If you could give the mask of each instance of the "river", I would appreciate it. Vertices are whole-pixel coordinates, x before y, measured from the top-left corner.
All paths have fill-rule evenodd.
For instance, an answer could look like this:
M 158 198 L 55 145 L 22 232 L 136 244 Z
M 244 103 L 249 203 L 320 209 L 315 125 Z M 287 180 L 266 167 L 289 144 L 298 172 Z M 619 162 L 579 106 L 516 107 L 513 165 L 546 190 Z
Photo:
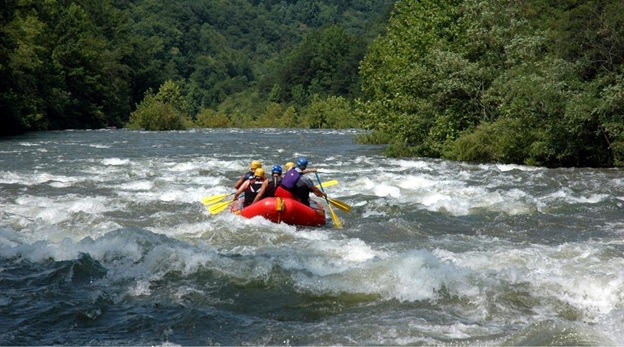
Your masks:
M 39 132 L 0 140 L 0 345 L 539 345 L 620 345 L 624 343 L 624 177 L 622 169 L 553 169 L 513 165 L 484 165 L 429 159 L 395 159 L 383 157 L 382 147 L 355 143 L 356 131 L 277 129 L 199 129 L 175 132 L 144 132 L 121 130 Z M 202 197 L 233 192 L 232 186 L 254 158 L 267 167 L 292 161 L 303 154 L 324 181 L 336 179 L 340 184 L 327 188 L 328 195 L 352 205 L 351 213 L 333 209 L 345 227 L 335 228 L 328 213 L 326 226 L 315 228 L 275 224 L 259 218 L 247 219 L 225 212 L 211 215 L 201 201 Z

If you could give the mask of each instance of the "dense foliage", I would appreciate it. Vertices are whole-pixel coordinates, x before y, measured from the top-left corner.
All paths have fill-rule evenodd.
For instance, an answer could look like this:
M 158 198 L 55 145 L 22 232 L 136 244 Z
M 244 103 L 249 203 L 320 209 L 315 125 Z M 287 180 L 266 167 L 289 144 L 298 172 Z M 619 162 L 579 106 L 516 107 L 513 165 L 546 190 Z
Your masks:
M 155 96 L 151 90 L 147 92 L 143 100 L 138 106 L 136 110 L 132 112 L 127 127 L 136 130 L 140 129 L 151 130 L 178 130 L 185 129 L 191 122 L 187 111 L 188 107 L 179 87 L 173 81 L 169 80 L 162 85 Z
M 138 126 L 147 114 L 158 115 L 160 120 L 149 124 L 155 128 L 167 127 L 168 122 L 179 117 L 206 124 L 214 122 L 231 126 L 272 126 L 282 124 L 290 126 L 326 126 L 333 124 L 306 120 L 307 109 L 313 101 L 335 103 L 328 97 L 342 98 L 350 103 L 359 92 L 358 66 L 369 43 L 382 30 L 394 0 L 351 0 L 347 1 L 313 0 L 278 1 L 274 0 L 174 0 L 170 1 L 134 0 L 3 0 L 0 9 L 0 135 L 35 130 L 116 126 Z M 177 108 L 161 103 L 151 91 L 160 90 L 167 80 L 174 83 L 185 100 L 186 109 L 175 117 L 169 112 L 179 113 Z M 163 105 L 169 107 L 169 111 L 157 110 Z M 274 121 L 277 113 L 284 122 Z
M 364 96 L 357 105 L 358 117 L 367 129 L 375 130 L 366 140 L 390 143 L 389 153 L 398 156 L 408 155 L 437 157 L 470 161 L 513 163 L 550 166 L 624 166 L 624 3 L 620 0 L 559 0 L 555 1 L 465 0 L 402 0 L 397 3 L 387 27 L 388 33 L 374 42 L 362 65 L 361 73 Z
M 0 136 L 34 130 L 119 126 L 149 129 L 182 129 L 189 126 L 218 127 L 296 127 L 329 128 L 363 127 L 370 130 L 362 140 L 388 144 L 388 154 L 398 156 L 425 156 L 471 161 L 556 166 L 624 166 L 624 3 L 620 0 L 445 0 L 302 0 L 45 0 L 4 0 L 0 10 Z

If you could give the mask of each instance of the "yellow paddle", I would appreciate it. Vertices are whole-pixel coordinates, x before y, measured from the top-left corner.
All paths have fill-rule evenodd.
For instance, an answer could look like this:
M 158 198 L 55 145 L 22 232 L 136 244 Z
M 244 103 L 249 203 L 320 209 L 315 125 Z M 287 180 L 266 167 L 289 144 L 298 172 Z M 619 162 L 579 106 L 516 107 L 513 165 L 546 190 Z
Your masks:
M 206 197 L 202 198 L 202 200 L 201 200 L 204 205 L 210 205 L 218 202 L 229 196 L 234 194 L 235 193 L 231 193 L 227 194 L 223 194 Z
M 332 205 L 345 212 L 350 212 L 351 208 L 351 206 L 344 202 L 336 199 L 328 198 L 329 203 L 333 204 Z
M 335 226 L 340 229 L 342 228 L 342 224 L 340 220 L 333 210 L 329 201 L 327 197 L 325 197 L 326 202 L 331 215 L 332 220 Z M 317 173 L 315 172 L 316 177 L 320 187 L 324 193 L 324 189 L 319 177 Z
M 337 185 L 338 183 L 338 181 L 336 180 L 329 180 L 331 181 L 323 182 L 322 185 L 323 187 L 327 187 Z M 321 187 L 321 183 L 320 183 L 315 186 L 320 187 Z
M 220 202 L 210 206 L 208 206 L 208 211 L 212 214 L 216 214 L 223 211 L 224 210 L 233 202 L 237 200 L 227 200 L 229 201 Z

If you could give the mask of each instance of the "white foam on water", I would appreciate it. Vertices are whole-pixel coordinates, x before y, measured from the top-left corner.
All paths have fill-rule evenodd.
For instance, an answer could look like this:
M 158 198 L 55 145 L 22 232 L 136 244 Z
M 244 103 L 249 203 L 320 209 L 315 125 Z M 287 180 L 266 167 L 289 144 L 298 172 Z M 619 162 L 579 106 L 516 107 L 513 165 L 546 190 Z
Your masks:
M 40 173 L 36 171 L 25 175 L 20 175 L 10 172 L 0 172 L 0 183 L 9 184 L 18 184 L 28 186 L 33 186 L 44 183 L 48 183 L 52 186 L 56 185 L 61 188 L 68 186 L 77 182 L 81 182 L 85 178 L 53 174 L 45 172 Z
M 401 194 L 399 188 L 385 184 L 379 184 L 374 186 L 373 191 L 376 196 L 380 197 L 384 197 L 389 196 L 394 198 L 398 198 Z
M 26 147 L 41 146 L 41 144 L 39 143 L 24 142 L 20 142 L 19 145 L 22 146 Z
M 116 186 L 119 190 L 141 191 L 146 191 L 152 189 L 154 185 L 154 182 L 149 180 L 136 180 L 138 181 L 133 181 L 122 183 Z
M 106 166 L 118 166 L 127 165 L 131 163 L 132 162 L 128 159 L 114 158 L 108 158 L 101 160 L 101 163 Z
M 539 198 L 541 200 L 546 204 L 550 205 L 554 202 L 562 202 L 570 204 L 596 204 L 606 200 L 610 198 L 610 195 L 606 194 L 589 194 L 584 196 L 576 193 L 568 188 L 562 188 L 552 193 Z
M 344 278 L 344 272 L 353 268 L 357 268 L 368 260 L 378 256 L 381 252 L 375 251 L 363 242 L 358 240 L 314 240 L 287 257 L 280 259 L 281 265 L 284 269 L 298 270 L 292 274 L 300 287 L 317 292 L 327 292 L 352 291 L 351 283 Z
M 24 182 L 23 176 L 12 172 L 2 171 L 0 171 L 0 183 L 5 184 L 16 184 Z
M 281 266 L 291 269 L 305 269 L 305 272 L 298 272 L 293 275 L 299 287 L 316 292 L 329 292 L 334 293 L 345 292 L 381 295 L 386 300 L 394 299 L 404 301 L 437 300 L 438 292 L 444 287 L 454 293 L 469 293 L 474 296 L 480 290 L 471 284 L 465 271 L 460 271 L 454 266 L 442 263 L 429 252 L 417 250 L 399 254 L 390 254 L 373 250 L 364 244 L 355 243 L 341 248 L 340 256 L 332 256 L 331 252 L 337 251 L 331 247 L 327 251 L 327 246 L 317 248 L 324 251 L 324 256 L 291 259 L 291 263 L 286 263 Z
M 613 341 L 619 342 L 624 341 L 624 308 L 620 306 L 613 310 L 608 314 L 599 317 L 595 323 L 596 330 L 597 330 L 609 338 Z
M 402 170 L 409 169 L 419 169 L 427 171 L 432 171 L 433 169 L 431 163 L 426 161 L 418 160 L 391 159 L 387 161 L 391 167 L 397 167 Z
M 136 283 L 128 289 L 128 294 L 131 296 L 135 297 L 146 296 L 150 296 L 152 292 L 150 288 L 151 284 L 151 282 L 147 280 L 144 279 L 136 281 Z
M 495 250 L 454 253 L 447 251 L 438 251 L 434 254 L 458 267 L 471 271 L 481 277 L 484 285 L 483 289 L 488 290 L 488 286 L 495 286 L 490 289 L 496 291 L 499 286 L 503 287 L 508 283 L 514 285 L 527 286 L 531 296 L 538 299 L 541 305 L 531 308 L 545 319 L 552 319 L 554 314 L 562 309 L 560 306 L 562 302 L 569 305 L 581 314 L 583 321 L 592 323 L 620 307 L 624 296 L 624 274 L 621 270 L 624 266 L 624 258 L 613 258 L 603 259 L 600 248 L 590 243 L 584 244 L 564 244 L 560 246 L 550 247 L 537 245 L 520 247 L 512 245 L 505 246 L 499 245 Z M 479 297 L 472 297 L 475 302 L 479 301 Z
M 74 242 L 69 239 L 64 239 L 63 241 L 59 242 L 37 241 L 31 244 L 27 242 L 31 240 L 21 239 L 18 244 L 7 247 L 3 243 L 2 254 L 7 257 L 19 257 L 35 263 L 42 262 L 46 262 L 52 259 L 58 261 L 70 260 L 75 259 L 79 256 L 79 252 L 76 247 Z
M 340 184 L 332 190 L 332 196 L 346 196 L 357 194 L 367 196 L 371 195 L 386 199 L 389 205 L 416 205 L 431 211 L 446 213 L 456 216 L 460 216 L 490 212 L 505 213 L 511 215 L 533 214 L 544 204 L 536 197 L 530 195 L 521 187 L 504 189 L 496 188 L 502 183 L 507 181 L 505 177 L 494 177 L 492 182 L 479 183 L 473 182 L 474 178 L 470 171 L 464 170 L 460 172 L 452 171 L 446 176 L 443 169 L 434 176 L 428 168 L 432 163 L 417 161 L 393 161 L 395 167 L 406 167 L 415 172 L 408 173 L 401 171 L 385 171 L 372 175 L 366 175 L 355 183 L 349 182 Z M 580 202 L 590 202 L 597 203 L 605 199 L 606 195 L 596 195 L 591 198 Z
M 89 147 L 100 149 L 109 149 L 113 147 L 109 145 L 99 144 L 88 144 Z
M 8 207 L 8 212 L 40 219 L 47 223 L 56 224 L 69 220 L 77 213 L 82 212 L 89 214 L 100 213 L 111 210 L 112 207 L 106 205 L 107 199 L 99 196 L 91 197 L 82 197 L 75 195 L 69 194 L 55 198 L 39 197 L 27 195 L 23 195 L 16 199 L 16 205 Z
M 520 171 L 529 172 L 543 171 L 545 169 L 540 167 L 522 165 L 510 164 L 483 164 L 478 166 L 485 170 L 489 170 L 494 167 L 495 168 L 502 172 L 507 172 L 516 170 Z

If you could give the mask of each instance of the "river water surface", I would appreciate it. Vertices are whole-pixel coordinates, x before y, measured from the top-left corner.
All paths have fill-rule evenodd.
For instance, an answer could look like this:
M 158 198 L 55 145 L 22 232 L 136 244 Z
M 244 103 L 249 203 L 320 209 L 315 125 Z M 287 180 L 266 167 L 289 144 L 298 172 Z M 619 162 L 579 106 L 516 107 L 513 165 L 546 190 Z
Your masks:
M 356 144 L 356 131 L 256 130 L 225 129 L 176 132 L 136 132 L 121 130 L 41 132 L 0 140 L 0 345 L 554 345 L 624 345 L 624 172 L 620 169 L 552 169 L 507 165 L 482 165 L 427 159 L 388 159 L 381 154 L 382 147 Z M 200 202 L 202 197 L 233 192 L 232 186 L 254 158 L 267 167 L 293 160 L 305 154 L 323 181 L 337 179 L 340 183 L 327 189 L 329 195 L 353 206 L 349 214 L 333 208 L 345 228 L 335 229 L 328 213 L 326 227 L 301 228 L 233 215 L 226 211 L 212 216 Z

